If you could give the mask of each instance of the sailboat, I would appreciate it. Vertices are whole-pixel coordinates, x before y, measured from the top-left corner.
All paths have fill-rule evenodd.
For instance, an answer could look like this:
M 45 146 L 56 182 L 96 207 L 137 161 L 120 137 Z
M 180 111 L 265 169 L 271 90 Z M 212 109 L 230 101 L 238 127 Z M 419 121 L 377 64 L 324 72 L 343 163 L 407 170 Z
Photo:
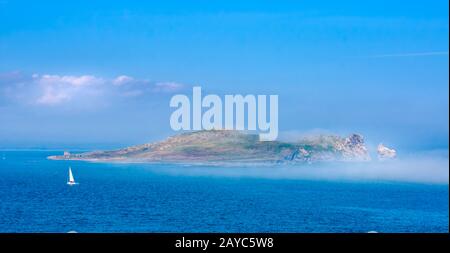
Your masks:
M 67 184 L 73 186 L 71 185 L 79 184 L 75 182 L 72 172 L 71 167 L 69 167 L 69 182 L 68 180 Z

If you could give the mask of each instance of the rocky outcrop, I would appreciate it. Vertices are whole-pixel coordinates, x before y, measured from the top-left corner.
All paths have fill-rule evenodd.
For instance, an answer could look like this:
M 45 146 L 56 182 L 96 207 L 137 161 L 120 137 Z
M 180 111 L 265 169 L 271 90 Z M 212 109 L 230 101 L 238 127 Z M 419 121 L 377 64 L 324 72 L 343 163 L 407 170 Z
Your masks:
M 349 137 L 345 138 L 344 144 L 343 147 L 343 153 L 344 157 L 351 159 L 369 160 L 371 159 L 367 149 L 365 145 L 363 136 L 362 136 L 358 134 L 353 134 Z
M 377 148 L 378 158 L 381 160 L 391 159 L 396 158 L 397 154 L 396 150 L 392 149 L 389 148 L 385 146 L 381 143 L 380 143 Z
M 344 138 L 332 135 L 323 135 L 304 139 L 298 142 L 299 147 L 296 151 L 292 160 L 297 161 L 309 162 L 324 161 L 366 161 L 371 160 L 370 156 L 364 142 L 363 136 L 357 134 L 353 134 L 348 137 Z
M 69 154 L 49 157 L 49 159 L 62 160 L 116 161 L 135 162 L 168 162 L 191 163 L 233 163 L 237 162 L 254 163 L 309 163 L 321 161 L 365 161 L 370 159 L 362 136 L 358 134 L 353 134 L 348 137 L 342 137 L 334 135 L 323 135 L 315 137 L 311 137 L 294 142 L 283 142 L 277 141 L 265 142 L 259 141 L 258 135 L 252 134 L 247 134 L 237 131 L 213 130 L 186 133 L 171 137 L 161 142 L 139 145 L 111 151 L 100 151 L 77 154 Z

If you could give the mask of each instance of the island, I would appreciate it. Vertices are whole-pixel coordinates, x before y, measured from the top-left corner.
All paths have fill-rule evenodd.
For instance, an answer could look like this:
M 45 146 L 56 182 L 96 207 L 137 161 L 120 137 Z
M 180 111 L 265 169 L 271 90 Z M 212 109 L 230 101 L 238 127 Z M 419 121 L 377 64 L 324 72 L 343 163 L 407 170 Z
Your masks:
M 370 161 L 371 157 L 365 144 L 363 136 L 355 133 L 345 137 L 334 135 L 321 135 L 289 141 L 260 141 L 258 135 L 254 134 L 231 130 L 207 130 L 202 131 L 188 132 L 170 137 L 163 141 L 127 147 L 122 149 L 107 151 L 97 151 L 75 154 L 67 152 L 60 156 L 49 156 L 48 159 L 57 160 L 74 160 L 100 162 L 128 162 L 161 163 L 208 164 L 231 164 L 235 163 L 262 164 L 276 164 L 309 163 L 328 161 Z M 380 152 L 386 153 L 386 148 L 379 149 Z

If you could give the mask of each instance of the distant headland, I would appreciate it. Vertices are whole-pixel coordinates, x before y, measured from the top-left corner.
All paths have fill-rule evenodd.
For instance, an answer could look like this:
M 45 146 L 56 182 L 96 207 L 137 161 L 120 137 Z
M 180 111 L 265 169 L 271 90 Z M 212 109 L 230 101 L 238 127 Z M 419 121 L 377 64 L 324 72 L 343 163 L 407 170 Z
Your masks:
M 67 152 L 60 156 L 49 156 L 48 159 L 55 160 L 73 160 L 107 162 L 136 162 L 153 163 L 162 162 L 166 163 L 205 164 L 237 163 L 260 164 L 275 164 L 308 163 L 327 161 L 370 161 L 371 157 L 365 144 L 363 136 L 355 134 L 345 137 L 334 135 L 321 135 L 290 142 L 272 141 L 259 141 L 258 135 L 229 130 L 210 130 L 184 133 L 170 137 L 163 141 L 133 146 L 117 150 L 107 151 L 98 151 L 75 154 Z M 395 150 L 379 145 L 378 150 L 378 158 L 392 158 L 396 156 Z

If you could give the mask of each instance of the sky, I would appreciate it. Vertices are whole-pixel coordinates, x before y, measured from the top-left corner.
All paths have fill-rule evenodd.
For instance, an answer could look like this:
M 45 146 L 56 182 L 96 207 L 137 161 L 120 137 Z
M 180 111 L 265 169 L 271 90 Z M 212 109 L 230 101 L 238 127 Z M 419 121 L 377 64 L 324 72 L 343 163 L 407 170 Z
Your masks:
M 97 149 L 115 148 L 162 139 L 176 133 L 170 128 L 169 119 L 173 109 L 168 106 L 173 94 L 192 94 L 192 86 L 201 86 L 205 94 L 279 94 L 279 119 L 280 137 L 320 132 L 346 135 L 355 132 L 363 134 L 369 144 L 383 143 L 398 149 L 448 149 L 449 127 L 449 24 L 448 1 L 354 1 L 152 1 L 148 3 L 136 1 L 27 1 L 0 0 L 0 148 L 74 148 Z

